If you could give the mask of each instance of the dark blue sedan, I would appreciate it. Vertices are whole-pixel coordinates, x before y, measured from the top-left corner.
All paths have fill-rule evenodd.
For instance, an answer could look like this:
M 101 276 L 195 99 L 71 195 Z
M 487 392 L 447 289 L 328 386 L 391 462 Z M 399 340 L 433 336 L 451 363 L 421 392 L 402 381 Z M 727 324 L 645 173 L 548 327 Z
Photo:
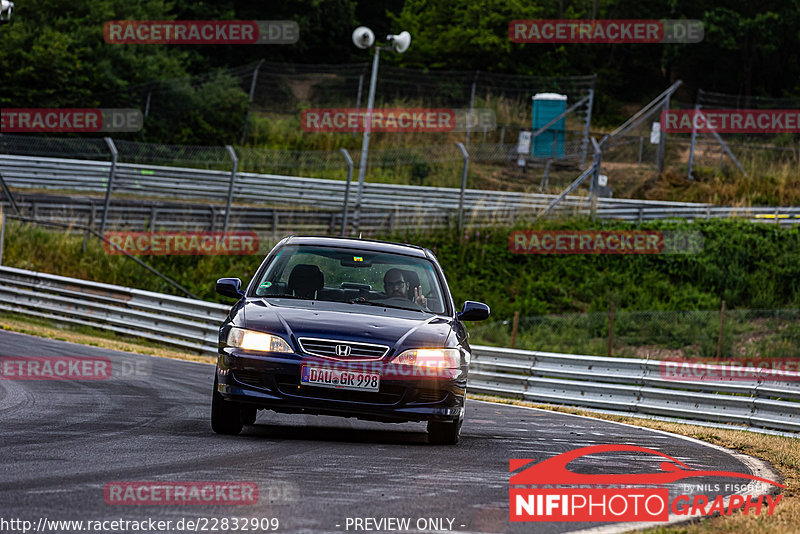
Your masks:
M 430 443 L 457 444 L 465 413 L 464 406 L 471 349 L 463 322 L 488 318 L 489 306 L 467 300 L 460 312 L 456 310 L 441 268 L 431 251 L 420 247 L 378 241 L 325 237 L 288 237 L 276 245 L 263 262 L 245 292 L 238 278 L 218 279 L 216 289 L 220 294 L 238 299 L 220 329 L 219 354 L 213 392 L 211 421 L 214 432 L 237 435 L 245 424 L 254 424 L 259 408 L 288 413 L 331 415 L 389 422 L 427 421 Z

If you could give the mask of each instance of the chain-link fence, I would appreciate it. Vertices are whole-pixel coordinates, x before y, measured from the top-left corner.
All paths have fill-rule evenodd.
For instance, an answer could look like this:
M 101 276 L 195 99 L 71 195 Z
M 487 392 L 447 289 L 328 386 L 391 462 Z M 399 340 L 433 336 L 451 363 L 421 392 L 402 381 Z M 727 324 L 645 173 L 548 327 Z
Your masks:
M 663 132 L 658 121 L 663 108 L 658 107 L 650 114 L 647 119 L 614 143 L 613 148 L 604 151 L 603 161 L 611 164 L 612 169 L 622 168 L 622 165 L 654 167 L 658 162 L 658 145 L 661 135 L 666 135 L 667 149 L 664 156 L 666 166 L 686 168 L 691 162 L 695 167 L 740 167 L 746 171 L 747 164 L 756 162 L 776 164 L 787 163 L 800 167 L 800 138 L 795 134 L 789 133 L 771 132 L 767 129 L 745 133 L 719 133 L 697 130 L 694 136 L 689 132 Z M 741 110 L 745 109 L 797 111 L 800 107 L 800 99 L 794 98 L 783 99 L 752 97 L 740 95 L 708 92 L 699 89 L 695 103 L 673 99 L 669 101 L 669 110 Z
M 471 343 L 513 347 L 523 349 L 602 356 L 617 356 L 660 359 L 673 358 L 800 358 L 800 309 L 722 309 L 718 310 L 678 311 L 616 311 L 522 317 L 518 319 L 516 329 L 513 318 L 476 324 L 470 327 Z
M 341 166 L 339 155 L 326 147 L 357 149 L 361 139 L 360 132 L 329 134 L 302 131 L 300 111 L 310 108 L 341 108 L 365 110 L 369 90 L 370 63 L 331 65 L 288 64 L 261 61 L 191 78 L 157 80 L 131 87 L 116 95 L 105 95 L 103 105 L 122 105 L 140 107 L 145 117 L 145 136 L 179 141 L 207 138 L 202 132 L 208 127 L 227 132 L 227 139 L 240 145 L 281 147 L 287 150 L 259 153 L 252 170 L 271 172 L 297 164 L 312 177 L 330 177 L 326 167 L 332 162 Z M 470 149 L 477 148 L 473 161 L 478 164 L 505 165 L 514 168 L 519 157 L 516 150 L 520 131 L 531 131 L 532 97 L 539 92 L 556 93 L 567 97 L 567 106 L 582 103 L 567 114 L 564 121 L 547 130 L 563 138 L 564 155 L 553 158 L 572 167 L 585 161 L 596 75 L 547 77 L 497 74 L 477 71 L 427 71 L 382 64 L 378 70 L 375 107 L 469 110 L 488 109 L 495 117 L 495 126 L 481 125 L 470 131 L 450 132 L 373 132 L 368 171 L 378 180 L 394 183 L 420 183 L 431 177 L 430 185 L 443 185 L 440 173 L 451 170 L 436 167 L 442 163 L 460 161 L 460 154 L 452 145 L 458 140 Z M 221 93 L 232 95 L 228 100 L 236 102 L 205 109 Z M 544 166 L 547 158 L 529 158 L 527 165 Z M 249 102 L 243 108 L 238 104 L 240 97 Z M 131 135 L 125 139 L 145 139 Z
M 12 135 L 0 133 L 0 154 L 9 154 L 29 156 L 53 157 L 75 159 L 108 160 L 111 156 L 108 147 L 102 138 L 82 137 L 50 137 L 34 135 Z
M 495 112 L 497 127 L 490 131 L 424 133 L 414 132 L 374 132 L 368 158 L 367 181 L 380 183 L 460 187 L 462 157 L 454 142 L 465 142 L 470 155 L 469 188 L 552 193 L 563 191 L 585 167 L 593 152 L 588 141 L 596 76 L 540 77 L 457 71 L 426 71 L 383 65 L 379 68 L 376 107 L 385 106 L 467 109 L 489 108 Z M 358 168 L 361 133 L 308 133 L 300 127 L 300 111 L 310 107 L 365 108 L 369 82 L 369 64 L 311 65 L 272 63 L 263 61 L 189 79 L 159 80 L 130 88 L 118 96 L 106 95 L 103 106 L 137 106 L 144 109 L 145 121 L 161 121 L 184 131 L 192 129 L 199 110 L 187 106 L 189 88 L 195 88 L 211 102 L 218 93 L 201 89 L 224 78 L 246 99 L 240 115 L 226 108 L 211 114 L 199 113 L 203 123 L 220 119 L 234 125 L 239 171 L 342 180 L 348 171 L 341 147 L 348 150 Z M 755 205 L 791 205 L 799 199 L 796 177 L 800 161 L 800 147 L 795 134 L 757 134 L 659 133 L 653 129 L 664 106 L 653 107 L 637 124 L 602 147 L 602 173 L 608 177 L 603 195 L 618 198 L 664 198 L 669 186 L 652 182 L 653 169 L 668 168 L 672 175 L 703 178 L 725 167 L 752 171 L 754 186 L 731 185 L 726 203 L 737 203 L 744 194 Z M 183 135 L 169 136 L 169 143 L 140 143 L 135 136 L 114 135 L 121 162 L 229 170 L 232 162 L 229 152 L 221 145 L 180 144 Z M 521 157 L 517 150 L 520 131 L 534 131 L 531 119 L 532 96 L 543 91 L 566 95 L 569 112 L 553 138 L 563 135 L 563 157 Z M 109 160 L 108 150 L 100 138 L 54 137 L 0 135 L 1 153 Z M 668 109 L 720 108 L 795 109 L 800 100 L 752 98 L 699 91 L 697 103 L 667 100 Z
M 706 132 L 698 131 L 691 141 L 690 154 L 694 166 L 720 166 L 726 164 L 733 164 L 745 168 L 760 164 L 791 164 L 795 169 L 800 166 L 800 137 L 796 134 L 776 132 L 766 128 L 761 131 L 755 131 L 733 134 L 724 132 L 716 135 Z M 800 114 L 800 98 L 768 98 L 720 93 L 698 90 L 697 100 L 695 106 L 700 110 L 793 110 L 796 116 Z M 690 168 L 688 177 L 692 178 L 692 169 Z

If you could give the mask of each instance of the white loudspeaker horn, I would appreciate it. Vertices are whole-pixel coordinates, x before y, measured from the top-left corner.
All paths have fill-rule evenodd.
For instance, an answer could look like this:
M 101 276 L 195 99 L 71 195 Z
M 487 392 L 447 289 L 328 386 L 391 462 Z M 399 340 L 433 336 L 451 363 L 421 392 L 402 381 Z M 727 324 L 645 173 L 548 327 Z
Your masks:
M 360 26 L 353 31 L 352 38 L 354 44 L 359 48 L 364 49 L 368 48 L 374 44 L 375 40 L 375 36 L 372 30 L 364 26 Z
M 411 37 L 408 31 L 404 31 L 397 35 L 388 35 L 387 40 L 392 43 L 394 50 L 399 53 L 403 53 L 410 47 Z

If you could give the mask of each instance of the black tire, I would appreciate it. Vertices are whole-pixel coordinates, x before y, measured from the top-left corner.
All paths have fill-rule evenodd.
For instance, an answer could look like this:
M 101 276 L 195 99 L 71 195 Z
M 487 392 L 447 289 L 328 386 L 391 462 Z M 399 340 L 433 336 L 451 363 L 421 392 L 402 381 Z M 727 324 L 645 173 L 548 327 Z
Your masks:
M 248 406 L 243 406 L 241 409 L 241 415 L 242 421 L 244 425 L 252 425 L 255 423 L 257 416 L 257 408 Z
M 428 440 L 430 444 L 439 445 L 456 445 L 460 440 L 461 427 L 463 420 L 459 419 L 460 420 L 449 422 L 433 421 L 429 421 L 427 426 L 428 436 Z
M 215 376 L 214 387 L 212 395 L 211 424 L 212 429 L 215 433 L 229 435 L 236 435 L 240 433 L 243 427 L 241 406 L 237 402 L 225 401 L 219 393 L 217 388 L 219 384 Z

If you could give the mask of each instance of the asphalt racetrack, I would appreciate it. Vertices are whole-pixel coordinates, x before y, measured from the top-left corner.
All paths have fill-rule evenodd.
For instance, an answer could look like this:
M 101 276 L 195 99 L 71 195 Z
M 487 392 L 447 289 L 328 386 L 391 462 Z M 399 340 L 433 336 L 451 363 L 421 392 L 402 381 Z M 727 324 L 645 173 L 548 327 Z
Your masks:
M 630 444 L 659 450 L 695 468 L 750 473 L 769 478 L 770 471 L 755 472 L 754 464 L 716 448 L 662 433 L 593 419 L 469 400 L 462 442 L 456 446 L 430 446 L 422 422 L 396 425 L 320 416 L 281 415 L 261 410 L 256 423 L 234 437 L 213 434 L 209 421 L 213 365 L 130 354 L 0 331 L 0 359 L 11 356 L 100 356 L 109 358 L 115 368 L 136 370 L 103 380 L 0 380 L 0 516 L 5 520 L 71 520 L 171 520 L 173 526 L 168 532 L 185 532 L 174 527 L 180 519 L 277 518 L 277 532 L 400 532 L 389 529 L 378 530 L 364 519 L 409 518 L 411 527 L 403 532 L 567 532 L 610 524 L 554 522 L 513 523 L 509 521 L 509 460 L 527 458 L 537 462 L 579 447 L 602 444 Z M 258 487 L 258 501 L 248 505 L 109 505 L 103 495 L 106 484 L 126 481 L 205 481 L 254 482 Z M 658 460 L 627 452 L 581 458 L 570 468 L 583 473 L 645 473 L 658 471 Z M 715 478 L 702 483 L 744 483 L 739 479 Z M 7 526 L 2 532 L 20 532 Z

